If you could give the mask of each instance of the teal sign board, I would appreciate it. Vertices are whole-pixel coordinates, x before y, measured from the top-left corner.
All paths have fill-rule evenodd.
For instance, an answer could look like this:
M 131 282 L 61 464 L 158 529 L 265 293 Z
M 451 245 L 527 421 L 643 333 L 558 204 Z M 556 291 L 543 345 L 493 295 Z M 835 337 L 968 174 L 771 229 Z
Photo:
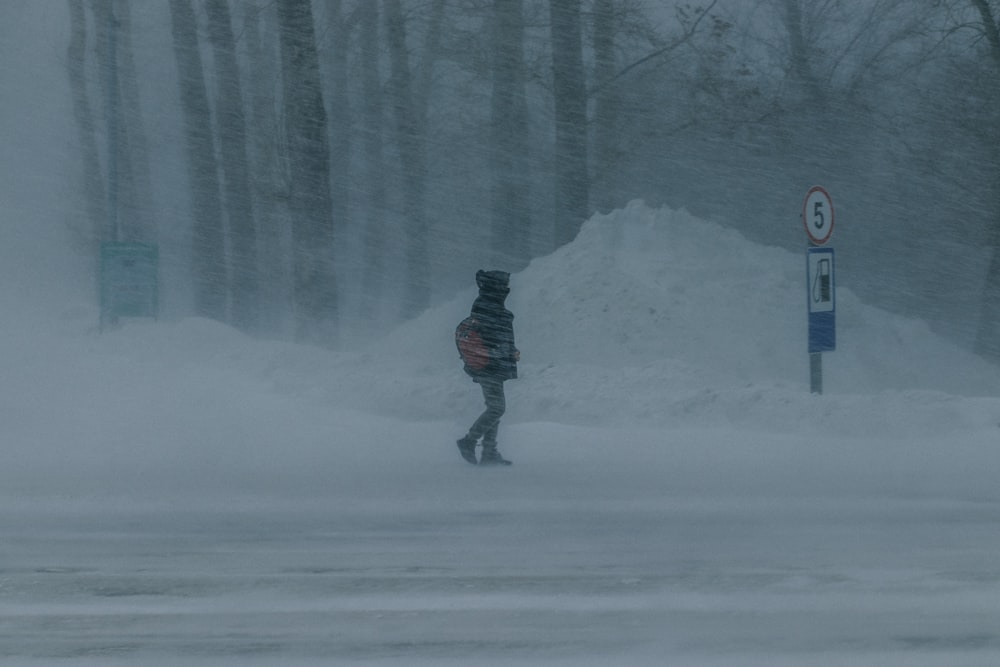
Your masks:
M 156 245 L 136 243 L 104 243 L 101 247 L 100 278 L 100 302 L 102 323 L 111 322 L 120 317 L 158 317 L 158 249 Z

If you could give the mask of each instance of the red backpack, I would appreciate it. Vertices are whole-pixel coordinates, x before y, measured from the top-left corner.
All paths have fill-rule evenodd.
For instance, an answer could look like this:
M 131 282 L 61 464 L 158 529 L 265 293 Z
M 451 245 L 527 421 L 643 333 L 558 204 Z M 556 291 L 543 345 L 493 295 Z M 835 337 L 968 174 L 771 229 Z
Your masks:
M 481 335 L 481 324 L 475 317 L 470 315 L 460 322 L 455 331 L 455 341 L 460 357 L 469 371 L 477 372 L 485 369 L 490 364 L 490 352 Z

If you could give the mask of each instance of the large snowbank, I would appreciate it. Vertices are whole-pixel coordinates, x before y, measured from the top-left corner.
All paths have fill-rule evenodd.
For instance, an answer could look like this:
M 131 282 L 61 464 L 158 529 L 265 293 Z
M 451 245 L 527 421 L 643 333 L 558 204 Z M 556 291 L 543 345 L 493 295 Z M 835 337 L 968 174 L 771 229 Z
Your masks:
M 515 314 L 515 331 L 522 354 L 521 379 L 510 386 L 513 418 L 582 424 L 725 425 L 765 427 L 780 430 L 818 427 L 840 433 L 894 432 L 949 428 L 967 420 L 970 403 L 953 397 L 1000 395 L 999 370 L 934 334 L 922 321 L 900 318 L 861 303 L 847 286 L 838 288 L 838 351 L 825 355 L 825 397 L 809 395 L 806 314 L 805 255 L 750 243 L 737 232 L 671 209 L 654 210 L 634 201 L 627 208 L 588 220 L 575 241 L 513 276 L 509 306 Z M 470 409 L 469 387 L 458 369 L 451 333 L 455 323 L 466 313 L 475 293 L 473 288 L 376 342 L 359 355 L 332 355 L 328 388 L 341 400 L 407 418 L 444 418 Z

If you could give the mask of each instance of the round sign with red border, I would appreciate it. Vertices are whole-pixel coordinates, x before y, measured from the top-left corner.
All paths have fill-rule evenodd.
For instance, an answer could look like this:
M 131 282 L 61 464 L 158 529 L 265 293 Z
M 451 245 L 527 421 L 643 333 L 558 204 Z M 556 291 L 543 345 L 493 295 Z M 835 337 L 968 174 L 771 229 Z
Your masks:
M 803 205 L 802 220 L 810 240 L 816 245 L 824 245 L 829 239 L 832 233 L 834 225 L 834 209 L 830 196 L 822 186 L 814 186 L 808 191 Z

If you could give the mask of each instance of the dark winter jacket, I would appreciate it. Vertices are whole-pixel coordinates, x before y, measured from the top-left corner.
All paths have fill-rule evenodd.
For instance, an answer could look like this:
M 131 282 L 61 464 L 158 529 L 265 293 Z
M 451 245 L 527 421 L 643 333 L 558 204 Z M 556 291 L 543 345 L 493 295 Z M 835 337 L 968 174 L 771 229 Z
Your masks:
M 489 377 L 503 381 L 517 378 L 517 351 L 514 340 L 513 323 L 514 315 L 505 308 L 504 302 L 509 292 L 509 274 L 502 271 L 480 271 L 475 275 L 480 292 L 471 309 L 471 314 L 481 322 L 481 332 L 484 342 L 489 349 L 491 360 L 488 366 L 474 375 L 474 379 Z

